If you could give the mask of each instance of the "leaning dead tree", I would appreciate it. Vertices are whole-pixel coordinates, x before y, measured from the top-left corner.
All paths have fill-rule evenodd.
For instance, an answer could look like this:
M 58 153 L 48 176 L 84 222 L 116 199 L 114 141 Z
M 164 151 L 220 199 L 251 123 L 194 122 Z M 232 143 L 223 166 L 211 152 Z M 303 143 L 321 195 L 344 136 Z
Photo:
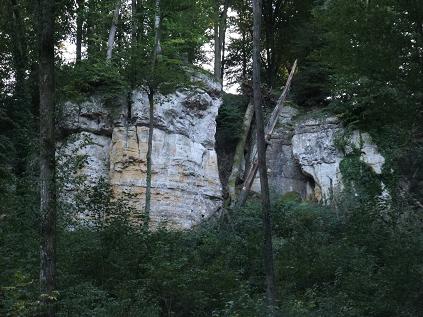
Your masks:
M 297 67 L 297 59 L 293 66 L 283 91 L 270 117 L 265 129 L 265 135 L 267 144 L 270 140 L 286 100 L 290 89 L 293 77 Z M 243 185 L 242 189 L 238 198 L 237 205 L 241 207 L 244 205 L 248 197 L 248 194 L 250 190 L 257 173 L 259 166 L 257 156 L 257 150 L 255 149 L 252 154 L 252 163 L 245 179 Z
M 244 162 L 244 152 L 248 137 L 251 127 L 253 121 L 254 113 L 254 102 L 250 101 L 246 110 L 244 117 L 243 124 L 243 128 L 242 135 L 237 145 L 235 152 L 231 173 L 228 180 L 228 190 L 230 201 L 231 207 L 235 204 L 237 200 L 237 196 L 236 187 L 237 182 L 241 177 L 242 166 Z

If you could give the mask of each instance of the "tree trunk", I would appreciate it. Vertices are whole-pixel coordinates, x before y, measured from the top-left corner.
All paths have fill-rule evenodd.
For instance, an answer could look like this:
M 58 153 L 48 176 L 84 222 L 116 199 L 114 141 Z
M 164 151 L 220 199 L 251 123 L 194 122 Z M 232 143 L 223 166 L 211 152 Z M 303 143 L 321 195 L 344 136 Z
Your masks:
M 247 78 L 247 59 L 246 40 L 246 33 L 244 29 L 242 31 L 242 79 L 244 82 Z
M 11 0 L 12 25 L 11 34 L 13 39 L 12 43 L 13 51 L 13 58 L 15 70 L 15 95 L 22 103 L 25 99 L 25 75 L 27 64 L 27 56 L 26 41 L 24 33 L 23 21 L 21 15 L 20 9 L 16 0 Z
M 219 29 L 219 46 L 220 50 L 219 54 L 220 58 L 220 64 L 219 77 L 222 83 L 223 83 L 224 70 L 224 65 L 225 43 L 226 34 L 227 20 L 227 14 L 229 6 L 229 0 L 225 0 L 223 10 L 220 18 Z
M 76 29 L 76 62 L 80 62 L 82 58 L 82 47 L 83 27 L 83 18 L 84 4 L 85 0 L 77 0 L 78 8 L 77 8 Z
M 137 41 L 137 0 L 131 0 L 131 44 L 132 48 L 134 47 Z
M 153 71 L 157 62 L 160 58 L 161 53 L 160 34 L 161 15 L 160 10 L 160 0 L 156 0 L 155 11 L 155 19 L 154 30 L 155 34 L 154 45 L 153 54 L 152 67 Z
M 276 106 L 272 112 L 265 129 L 266 147 L 270 139 L 272 134 L 277 123 L 284 104 L 286 100 L 291 86 L 292 80 L 296 70 L 297 66 L 297 61 L 296 59 L 289 75 L 285 86 L 282 93 L 277 102 Z M 254 147 L 250 158 L 252 162 L 251 166 L 246 170 L 246 174 L 243 186 L 237 204 L 240 208 L 244 205 L 248 196 L 249 191 L 255 178 L 256 174 L 258 170 L 258 162 L 256 158 L 257 154 L 256 147 Z
M 137 42 L 139 42 L 144 34 L 144 27 L 145 13 L 145 9 L 143 5 L 143 0 L 137 0 L 136 4 L 136 8 L 137 16 L 136 15 L 137 21 L 137 32 L 136 34 L 137 38 Z
M 220 79 L 223 84 L 224 77 L 225 63 L 225 35 L 224 35 L 222 39 L 221 46 L 221 62 Z M 227 34 L 226 33 L 226 25 L 225 28 L 224 34 Z
M 244 158 L 244 153 L 246 142 L 248 137 L 252 122 L 254 114 L 254 103 L 250 102 L 246 110 L 244 117 L 243 126 L 243 130 L 241 138 L 238 143 L 236 148 L 234 158 L 232 170 L 228 180 L 228 190 L 230 198 L 231 203 L 232 207 L 236 202 L 237 197 L 236 187 L 237 181 L 240 177 L 241 167 L 242 162 Z
M 266 54 L 267 66 L 266 64 L 268 86 L 272 88 L 274 83 L 274 63 L 275 55 L 274 57 L 275 52 L 274 45 L 274 34 L 273 29 L 274 21 L 273 0 L 265 0 L 263 7 L 265 11 L 264 16 L 265 20 L 266 50 Z
M 276 299 L 276 291 L 274 274 L 273 259 L 271 216 L 271 210 L 266 159 L 266 143 L 264 131 L 264 122 L 262 110 L 261 80 L 260 76 L 261 66 L 260 56 L 261 28 L 261 17 L 262 13 L 261 0 L 253 0 L 253 15 L 254 19 L 253 34 L 253 87 L 256 122 L 258 161 L 258 165 L 260 173 L 260 177 L 263 219 L 264 239 L 263 251 L 266 280 L 266 293 L 267 303 L 269 310 L 269 315 L 273 317 L 273 309 Z
M 221 50 L 219 36 L 219 1 L 215 0 L 216 2 L 216 16 L 214 24 L 214 75 L 216 79 L 220 80 L 221 76 L 220 77 L 221 63 Z
M 154 120 L 154 92 L 150 91 L 148 94 L 149 104 L 149 129 L 148 140 L 146 160 L 147 161 L 146 184 L 145 210 L 145 226 L 148 227 L 150 218 L 151 206 L 151 197 L 152 175 L 152 150 L 153 142 L 154 124 L 153 126 Z
M 41 262 L 40 281 L 41 301 L 45 312 L 45 316 L 55 316 L 54 300 L 54 291 L 56 286 L 55 259 L 56 206 L 55 179 L 55 147 L 54 124 L 55 93 L 54 74 L 54 2 L 49 0 L 40 0 L 40 65 L 39 69 L 40 111 L 40 206 L 41 228 L 41 249 L 40 258 Z
M 214 26 L 214 47 L 215 45 L 214 54 L 214 74 L 217 79 L 222 81 L 223 77 L 223 61 L 222 52 L 225 41 L 226 29 L 227 13 L 229 5 L 229 0 L 225 0 L 223 10 L 224 11 L 220 12 L 220 0 L 215 0 L 215 10 L 216 16 Z
M 148 95 L 149 103 L 149 134 L 148 139 L 147 158 L 146 156 L 147 164 L 146 187 L 145 216 L 146 218 L 145 221 L 146 225 L 148 226 L 149 219 L 151 208 L 151 197 L 152 175 L 152 148 L 153 144 L 154 122 L 154 94 L 155 88 L 150 87 Z M 151 71 L 154 74 L 156 64 L 160 58 L 161 53 L 160 38 L 160 25 L 161 21 L 160 10 L 160 0 L 156 0 L 155 11 L 155 22 L 154 27 L 155 35 L 153 52 L 152 61 L 152 67 Z
M 118 0 L 114 11 L 112 23 L 109 34 L 107 50 L 107 54 L 106 57 L 109 61 L 112 57 L 113 45 L 114 45 L 117 28 L 117 26 L 119 18 L 119 13 L 121 4 L 121 0 Z

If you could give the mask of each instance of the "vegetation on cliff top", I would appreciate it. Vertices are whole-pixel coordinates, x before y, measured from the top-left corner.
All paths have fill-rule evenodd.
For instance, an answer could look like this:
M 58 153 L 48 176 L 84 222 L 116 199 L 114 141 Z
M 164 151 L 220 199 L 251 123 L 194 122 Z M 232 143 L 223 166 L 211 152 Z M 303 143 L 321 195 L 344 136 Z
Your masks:
M 90 228 L 74 224 L 62 205 L 57 208 L 57 231 L 49 216 L 54 216 L 53 209 L 40 213 L 39 164 L 47 160 L 38 154 L 54 150 L 54 142 L 38 133 L 40 122 L 43 129 L 54 128 L 50 117 L 54 112 L 51 98 L 80 100 L 98 93 L 107 99 L 122 95 L 141 85 L 148 87 L 150 92 L 167 91 L 186 81 L 185 66 L 194 64 L 201 65 L 211 61 L 203 45 L 214 40 L 215 77 L 238 85 L 241 96 L 226 95 L 218 120 L 217 148 L 228 165 L 241 132 L 243 115 L 252 96 L 252 37 L 253 13 L 250 0 L 133 0 L 129 1 L 99 0 L 18 1 L 3 0 L 0 6 L 0 316 L 209 316 L 263 316 L 267 314 L 263 263 L 261 214 L 254 198 L 246 208 L 229 210 L 222 219 L 214 219 L 188 232 L 172 232 L 163 228 L 154 232 L 130 224 L 131 208 L 123 201 L 114 201 L 106 183 L 87 189 L 73 212 L 86 207 L 100 218 L 112 214 L 108 221 L 90 224 Z M 272 206 L 274 263 L 279 291 L 273 315 L 290 316 L 423 316 L 423 237 L 421 213 L 423 209 L 423 73 L 423 2 L 418 0 L 302 0 L 296 1 L 262 0 L 261 62 L 262 88 L 266 113 L 271 109 L 295 59 L 299 58 L 299 69 L 295 77 L 290 101 L 304 112 L 327 111 L 338 115 L 349 129 L 357 128 L 370 133 L 386 159 L 383 176 L 376 176 L 358 160 L 360 153 L 351 153 L 340 165 L 348 186 L 333 206 L 325 207 L 286 196 Z M 57 284 L 40 289 L 39 241 L 56 238 L 57 275 L 43 261 L 42 270 L 57 278 Z M 381 182 L 391 191 L 389 205 L 380 200 Z M 64 52 L 75 45 L 76 54 L 71 59 Z M 43 79 L 56 80 L 56 90 Z M 237 33 L 229 42 L 230 32 Z

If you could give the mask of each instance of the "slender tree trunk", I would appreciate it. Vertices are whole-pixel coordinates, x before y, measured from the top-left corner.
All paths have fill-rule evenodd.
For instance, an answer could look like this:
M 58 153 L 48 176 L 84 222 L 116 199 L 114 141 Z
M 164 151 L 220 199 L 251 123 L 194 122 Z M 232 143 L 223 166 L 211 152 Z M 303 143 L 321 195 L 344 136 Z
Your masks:
M 274 52 L 275 54 L 274 45 L 274 36 L 273 27 L 274 23 L 273 18 L 273 0 L 264 0 L 264 5 L 263 7 L 265 12 L 264 14 L 265 22 L 266 48 L 266 64 L 267 76 L 267 80 L 269 87 L 272 87 L 274 82 Z
M 78 7 L 77 11 L 76 26 L 76 62 L 80 62 L 82 58 L 82 47 L 83 27 L 83 18 L 84 4 L 85 0 L 77 0 Z
M 225 48 L 226 31 L 227 25 L 227 14 L 229 6 L 229 0 L 225 0 L 223 10 L 220 18 L 219 29 L 219 33 L 220 51 L 219 56 L 220 54 L 220 69 L 219 73 L 221 82 L 223 83 L 224 70 Z
M 226 41 L 225 36 L 223 36 L 221 48 L 221 62 L 220 79 L 223 84 L 224 75 L 225 65 L 225 43 Z M 226 26 L 225 29 L 224 34 L 226 34 Z
M 130 59 L 130 63 L 132 66 L 129 70 L 129 78 L 131 91 L 128 92 L 128 106 L 130 107 L 132 95 L 132 91 L 135 87 L 136 78 L 137 74 L 137 68 L 135 67 L 136 59 L 136 49 L 138 40 L 137 29 L 138 24 L 137 17 L 137 0 L 131 0 L 131 38 Z M 128 111 L 128 122 L 129 118 L 130 113 Z
M 275 107 L 271 114 L 265 129 L 266 147 L 270 140 L 276 125 L 284 104 L 288 95 L 291 85 L 293 77 L 295 73 L 297 66 L 297 61 L 296 59 L 287 80 L 286 84 L 280 97 L 279 98 Z M 257 159 L 257 147 L 256 145 L 250 153 L 251 165 L 245 170 L 246 174 L 244 178 L 244 183 L 238 200 L 237 205 L 241 207 L 245 204 L 250 189 L 257 173 L 259 167 L 259 163 Z
M 23 21 L 21 15 L 20 9 L 16 0 L 11 0 L 12 26 L 11 34 L 14 40 L 12 41 L 13 51 L 13 58 L 15 70 L 15 96 L 22 102 L 25 98 L 25 75 L 27 64 L 27 57 L 26 42 L 24 32 Z
M 121 0 L 118 0 L 116 6 L 115 10 L 114 10 L 112 23 L 109 34 L 107 50 L 107 54 L 106 57 L 109 61 L 112 57 L 113 45 L 114 45 L 117 28 L 117 26 L 119 19 L 119 13 L 121 4 Z
M 148 140 L 146 160 L 147 160 L 146 184 L 145 212 L 145 226 L 148 227 L 149 222 L 150 218 L 151 206 L 151 197 L 152 175 L 152 148 L 153 144 L 154 122 L 154 92 L 150 91 L 148 95 L 149 105 L 149 129 Z
M 246 42 L 246 33 L 244 29 L 242 31 L 242 69 L 242 79 L 245 81 L 247 78 L 247 61 Z
M 214 74 L 215 78 L 220 80 L 221 76 L 220 77 L 221 63 L 221 50 L 219 36 L 219 10 L 220 12 L 219 5 L 219 0 L 215 0 L 216 2 L 216 9 L 215 7 L 216 12 L 216 16 L 214 24 Z
M 144 26 L 145 14 L 145 10 L 143 4 L 143 0 L 137 0 L 136 6 L 137 18 L 137 32 L 136 37 L 137 35 L 137 41 L 140 41 L 142 38 L 144 34 Z
M 226 28 L 227 14 L 229 6 L 229 0 L 225 0 L 223 10 L 224 11 L 220 12 L 220 0 L 215 0 L 216 8 L 215 7 L 216 13 L 216 18 L 214 26 L 214 36 L 215 48 L 214 55 L 215 53 L 214 70 L 214 75 L 218 80 L 223 81 L 223 59 L 222 52 L 224 48 L 225 42 Z
M 137 0 L 131 0 L 131 44 L 132 48 L 134 47 L 137 41 Z
M 272 241 L 271 212 L 268 178 L 267 174 L 266 153 L 266 141 L 264 131 L 264 122 L 262 110 L 261 80 L 260 76 L 261 66 L 260 54 L 261 30 L 261 19 L 262 13 L 261 0 L 253 0 L 253 15 L 254 19 L 253 34 L 253 87 L 256 122 L 257 140 L 258 162 L 260 177 L 262 204 L 264 239 L 263 251 L 266 280 L 266 292 L 267 302 L 269 309 L 269 315 L 273 316 L 273 309 L 276 299 L 276 291 L 274 274 Z
M 154 45 L 153 55 L 152 64 L 153 71 L 158 60 L 160 60 L 161 51 L 160 36 L 161 17 L 160 8 L 160 0 L 156 0 L 155 11 L 155 19 L 154 30 L 155 34 Z
M 87 54 L 87 58 L 89 59 L 94 55 L 95 49 L 94 45 L 95 46 L 93 38 L 94 29 L 93 16 L 92 18 L 93 12 L 92 14 L 93 8 L 92 9 L 93 3 L 89 1 L 87 4 L 87 8 L 86 27 L 86 34 Z
M 237 199 L 237 195 L 236 188 L 237 180 L 241 177 L 240 172 L 241 174 L 241 168 L 242 162 L 244 158 L 244 153 L 245 147 L 250 130 L 253 119 L 254 113 L 254 103 L 250 102 L 246 110 L 244 117 L 243 126 L 243 130 L 242 135 L 237 145 L 235 152 L 233 164 L 231 173 L 228 180 L 228 190 L 231 202 L 231 206 L 235 205 Z
M 48 0 L 40 0 L 40 66 L 39 70 L 40 108 L 40 206 L 41 226 L 40 281 L 41 301 L 45 310 L 45 316 L 55 316 L 54 301 L 54 292 L 56 287 L 55 254 L 56 214 L 55 171 L 55 146 L 54 123 L 55 94 L 54 71 L 54 1 Z
M 146 214 L 146 225 L 148 225 L 151 208 L 151 197 L 152 175 L 152 148 L 153 144 L 154 122 L 154 88 L 150 87 L 148 95 L 149 103 L 149 134 L 148 139 L 147 158 L 146 156 L 147 164 L 146 187 L 145 216 Z M 155 44 L 153 49 L 152 60 L 152 67 L 151 71 L 154 73 L 156 64 L 160 59 L 161 52 L 160 39 L 160 25 L 161 21 L 160 4 L 160 0 L 156 0 L 155 11 L 155 22 L 154 26 L 155 36 Z

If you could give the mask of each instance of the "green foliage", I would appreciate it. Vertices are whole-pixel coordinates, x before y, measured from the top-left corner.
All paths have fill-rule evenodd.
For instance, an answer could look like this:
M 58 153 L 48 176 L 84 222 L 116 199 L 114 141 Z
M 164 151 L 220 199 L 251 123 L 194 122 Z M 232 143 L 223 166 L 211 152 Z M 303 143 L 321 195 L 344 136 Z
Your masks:
M 243 131 L 243 126 L 244 114 L 246 109 L 248 105 L 248 97 L 240 95 L 224 94 L 223 97 L 223 103 L 219 110 L 219 114 L 217 118 L 217 129 L 218 133 L 217 137 L 218 147 L 221 150 L 227 149 L 230 150 L 230 149 L 234 150 L 237 143 Z
M 63 66 L 59 73 L 59 78 L 60 96 L 62 100 L 82 101 L 92 96 L 100 96 L 107 100 L 124 94 L 128 88 L 128 84 L 125 79 L 125 77 L 121 74 L 118 66 L 110 62 L 104 60 L 93 63 L 89 61 L 84 61 L 72 66 Z
M 293 80 L 292 87 L 292 92 L 293 98 L 297 104 L 303 107 L 323 107 L 327 105 L 330 94 L 329 79 L 330 69 L 327 65 L 323 63 L 321 53 L 324 46 L 323 32 L 318 24 L 312 19 L 294 31 L 296 35 L 293 45 L 293 57 L 299 60 L 299 69 Z
M 322 29 L 324 44 L 318 50 L 319 61 L 331 69 L 330 83 L 331 97 L 330 110 L 336 113 L 345 123 L 349 129 L 358 129 L 369 132 L 386 160 L 382 181 L 390 188 L 392 196 L 402 195 L 409 190 L 400 187 L 411 179 L 414 184 L 420 182 L 421 176 L 412 177 L 411 168 L 405 170 L 402 162 L 409 161 L 408 167 L 421 164 L 420 155 L 421 148 L 419 139 L 422 129 L 422 95 L 420 90 L 423 80 L 421 69 L 422 63 L 423 31 L 421 27 L 423 18 L 423 4 L 418 1 L 397 1 L 393 0 L 373 1 L 358 1 L 337 0 L 325 2 L 315 10 L 315 21 Z M 413 184 L 413 196 L 418 193 Z
M 35 180 L 30 174 L 23 177 L 9 179 L 3 178 L 0 180 L 2 186 L 7 186 L 7 191 L 0 190 L 0 197 L 1 202 L 0 211 L 0 265 L 1 269 L 0 280 L 0 315 L 5 316 L 32 316 L 36 310 L 38 296 L 39 258 L 38 254 L 39 246 L 39 241 L 38 218 L 36 212 L 38 203 Z
M 211 26 L 212 20 L 212 2 L 209 0 L 196 1 L 178 0 L 164 0 L 161 4 L 163 13 L 162 28 L 162 45 L 164 53 L 172 58 L 178 58 L 181 60 L 185 60 L 190 63 L 199 61 L 203 58 L 201 53 L 201 46 L 208 41 L 208 37 L 205 31 Z
M 151 64 L 145 61 L 142 63 L 138 64 L 135 78 L 135 85 L 136 85 L 153 92 L 158 92 L 165 94 L 173 93 L 177 88 L 186 87 L 190 84 L 188 73 L 186 70 L 186 64 L 177 59 L 167 57 L 162 55 L 160 61 L 155 65 L 154 69 L 151 68 Z
M 276 204 L 276 205 L 280 206 L 289 203 L 298 203 L 302 201 L 301 195 L 299 193 L 295 192 L 287 192 L 280 198 Z
M 79 204 L 71 210 L 76 214 L 81 210 L 88 221 L 77 224 L 62 217 L 60 222 L 58 253 L 59 288 L 58 309 L 59 316 L 201 316 L 263 316 L 264 277 L 263 273 L 261 215 L 259 206 L 253 203 L 245 208 L 230 211 L 230 221 L 210 221 L 189 231 L 169 231 L 161 227 L 152 233 L 133 223 L 135 210 L 126 205 L 125 200 L 114 200 L 106 183 L 100 181 L 97 186 L 85 189 Z M 366 200 L 340 206 L 335 210 L 299 201 L 294 197 L 277 204 L 273 210 L 275 263 L 280 291 L 280 314 L 285 316 L 419 316 L 423 311 L 420 298 L 423 294 L 421 284 L 422 274 L 423 238 L 421 230 L 412 213 L 407 216 L 408 221 L 387 221 L 386 216 Z M 29 220 L 15 216 L 2 225 L 0 233 L 6 244 L 0 245 L 2 268 L 7 268 L 1 276 L 1 294 L 3 298 L 0 312 L 4 315 L 32 316 L 36 310 L 38 257 L 36 253 L 37 240 L 32 225 L 21 225 Z M 365 183 L 370 181 L 352 170 L 349 177 Z M 361 165 L 351 157 L 350 165 L 362 169 Z M 388 212 L 392 214 L 399 212 L 394 205 Z M 23 254 L 32 254 L 30 262 Z M 21 207 L 29 206 L 25 201 Z
M 386 223 L 379 211 L 373 210 L 363 205 L 356 209 L 341 212 L 342 217 L 338 216 L 332 210 L 319 208 L 304 204 L 291 204 L 285 206 L 275 218 L 276 237 L 283 237 L 276 260 L 280 282 L 284 289 L 282 304 L 287 316 L 317 316 L 419 316 L 422 308 L 417 299 L 423 293 L 418 281 L 421 272 L 418 256 L 423 250 L 422 238 L 417 224 L 403 225 Z
M 371 201 L 381 194 L 382 189 L 381 186 L 381 180 L 379 176 L 374 173 L 370 167 L 360 160 L 360 155 L 349 155 L 342 160 L 340 164 L 340 169 L 344 182 L 347 186 L 346 190 L 352 195 L 356 197 L 363 201 Z
M 293 86 L 294 98 L 299 105 L 310 107 L 325 105 L 330 91 L 331 110 L 340 116 L 350 129 L 359 128 L 370 132 L 387 160 L 382 176 L 377 176 L 359 160 L 360 152 L 352 151 L 339 166 L 347 187 L 341 204 L 332 209 L 302 202 L 294 192 L 287 195 L 273 208 L 275 263 L 279 288 L 279 314 L 285 316 L 422 316 L 423 240 L 421 220 L 414 200 L 422 197 L 422 88 L 422 4 L 418 1 L 364 1 L 332 0 L 328 1 L 275 1 L 282 5 L 272 18 L 272 36 L 264 35 L 263 47 L 272 50 L 275 70 L 274 88 L 282 85 L 289 64 L 296 58 L 300 58 L 300 68 Z M 58 255 L 58 316 L 263 316 L 264 290 L 261 213 L 257 205 L 229 211 L 228 222 L 211 220 L 189 231 L 175 232 L 161 228 L 153 232 L 145 232 L 142 219 L 124 197 L 116 198 L 104 179 L 92 186 L 74 172 L 85 165 L 87 159 L 74 148 L 58 176 L 59 185 L 64 190 L 70 181 L 80 190 L 72 203 L 61 202 L 59 210 Z M 39 253 L 37 159 L 37 125 L 34 120 L 38 111 L 36 77 L 36 12 L 29 1 L 18 2 L 22 21 L 16 21 L 7 0 L 1 7 L 6 14 L 0 14 L 0 162 L 0 316 L 36 316 L 38 307 Z M 90 0 L 81 12 L 84 23 L 83 42 L 87 49 L 83 62 L 65 66 L 59 55 L 57 59 L 59 98 L 81 101 L 95 94 L 109 100 L 125 94 L 128 89 L 143 85 L 165 94 L 188 84 L 187 64 L 205 59 L 200 46 L 210 38 L 206 31 L 213 25 L 212 1 L 162 0 L 162 58 L 152 73 L 151 63 L 154 3 L 138 1 L 136 18 L 138 32 L 135 43 L 131 38 L 131 18 L 127 4 L 122 8 L 112 62 L 105 62 L 106 43 L 115 1 Z M 229 20 L 242 35 L 229 46 L 226 63 L 233 81 L 249 74 L 251 7 L 244 1 L 231 1 L 232 9 L 239 14 Z M 229 153 L 239 139 L 244 114 L 248 101 L 245 97 L 226 95 L 218 119 L 217 149 Z M 57 40 L 72 37 L 76 7 L 74 1 L 57 1 Z M 380 206 L 375 198 L 382 192 L 381 181 L 393 192 L 391 206 Z M 272 74 L 264 68 L 265 79 L 270 83 Z M 22 23 L 23 37 L 18 36 L 18 22 Z M 398 190 L 399 183 L 407 183 L 406 190 Z M 24 56 L 20 56 L 19 45 L 24 45 Z M 345 143 L 340 139 L 337 145 L 344 148 Z M 400 173 L 392 176 L 392 169 Z
M 421 21 L 423 14 L 423 8 L 420 4 L 411 8 L 409 3 L 405 1 L 393 1 L 389 0 L 377 2 L 335 0 L 326 2 L 316 13 L 316 17 L 325 30 L 325 38 L 327 43 L 320 51 L 321 60 L 334 71 L 331 77 L 332 91 L 332 105 L 334 110 L 343 117 L 346 123 L 371 132 L 376 138 L 382 128 L 394 131 L 406 126 L 408 130 L 417 124 L 420 114 L 422 96 L 418 89 L 423 79 L 420 72 L 421 60 L 418 51 L 423 42 L 423 33 L 414 31 L 417 21 Z

